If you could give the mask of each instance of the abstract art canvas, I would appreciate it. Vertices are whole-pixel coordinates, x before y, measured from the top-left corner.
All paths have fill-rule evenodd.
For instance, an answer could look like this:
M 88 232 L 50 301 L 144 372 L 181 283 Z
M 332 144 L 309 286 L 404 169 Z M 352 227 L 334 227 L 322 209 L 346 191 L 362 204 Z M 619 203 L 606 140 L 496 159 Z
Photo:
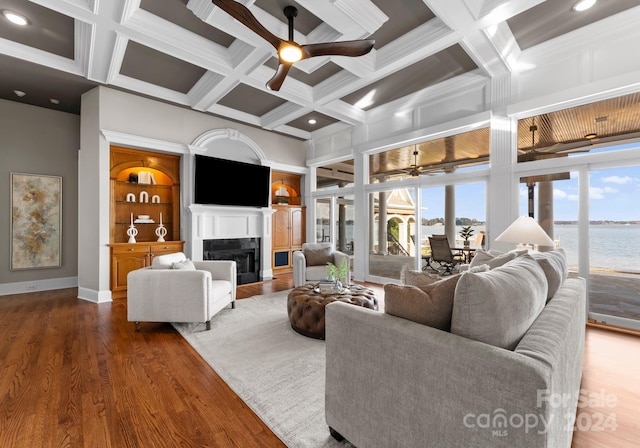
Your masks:
M 62 206 L 62 177 L 57 176 L 11 173 L 11 180 L 11 270 L 53 268 L 61 266 Z

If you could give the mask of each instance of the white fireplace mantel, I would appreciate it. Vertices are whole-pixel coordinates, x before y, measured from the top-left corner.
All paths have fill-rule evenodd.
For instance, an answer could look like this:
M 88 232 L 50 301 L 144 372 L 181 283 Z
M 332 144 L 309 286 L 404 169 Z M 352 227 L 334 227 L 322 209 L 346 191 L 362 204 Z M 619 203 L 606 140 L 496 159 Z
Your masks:
M 214 239 L 245 238 L 261 238 L 261 245 L 260 276 L 264 280 L 273 278 L 271 266 L 272 236 L 272 228 L 271 217 L 275 211 L 269 207 L 260 208 L 204 205 L 195 204 L 188 206 L 191 235 L 190 239 L 192 260 L 203 260 L 203 240 Z

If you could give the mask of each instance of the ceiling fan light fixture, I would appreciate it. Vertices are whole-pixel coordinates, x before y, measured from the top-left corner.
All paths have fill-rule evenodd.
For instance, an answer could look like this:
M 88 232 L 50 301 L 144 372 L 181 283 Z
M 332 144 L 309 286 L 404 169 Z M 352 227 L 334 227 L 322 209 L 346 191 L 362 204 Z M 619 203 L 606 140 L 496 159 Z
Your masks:
M 582 12 L 594 6 L 597 1 L 598 0 L 580 0 L 573 5 L 572 10 L 576 12 Z
M 298 46 L 292 43 L 288 43 L 281 46 L 278 52 L 280 59 L 284 61 L 289 63 L 293 63 L 301 60 L 303 56 L 302 49 Z

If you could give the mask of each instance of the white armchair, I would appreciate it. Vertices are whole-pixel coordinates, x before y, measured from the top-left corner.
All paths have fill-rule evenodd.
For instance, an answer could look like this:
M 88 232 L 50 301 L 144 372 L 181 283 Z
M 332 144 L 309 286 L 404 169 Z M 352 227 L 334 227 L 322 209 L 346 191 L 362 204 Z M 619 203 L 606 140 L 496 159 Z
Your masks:
M 340 251 L 334 250 L 331 243 L 303 243 L 301 250 L 293 253 L 292 257 L 294 286 L 297 287 L 309 283 L 327 279 L 327 261 L 339 266 L 343 259 L 346 260 L 348 268 L 350 268 L 350 259 L 348 254 Z M 348 283 L 349 279 L 339 279 L 344 283 Z
M 140 322 L 206 322 L 207 331 L 211 328 L 211 318 L 229 304 L 235 309 L 237 278 L 235 261 L 219 260 L 189 262 L 183 253 L 176 253 L 156 257 L 153 261 L 152 266 L 132 271 L 128 275 L 128 294 L 127 299 L 128 321 L 136 322 L 136 331 L 140 331 Z

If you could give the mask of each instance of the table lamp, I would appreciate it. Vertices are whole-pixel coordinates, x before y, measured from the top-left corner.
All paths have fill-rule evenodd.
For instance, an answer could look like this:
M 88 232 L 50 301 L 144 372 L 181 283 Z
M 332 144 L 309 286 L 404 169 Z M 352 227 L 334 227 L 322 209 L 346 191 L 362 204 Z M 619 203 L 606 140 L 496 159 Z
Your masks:
M 498 242 L 518 243 L 517 249 L 530 248 L 529 244 L 541 246 L 548 246 L 552 247 L 556 244 L 547 234 L 544 230 L 532 217 L 526 216 L 521 216 L 514 221 L 508 228 L 494 240 Z

